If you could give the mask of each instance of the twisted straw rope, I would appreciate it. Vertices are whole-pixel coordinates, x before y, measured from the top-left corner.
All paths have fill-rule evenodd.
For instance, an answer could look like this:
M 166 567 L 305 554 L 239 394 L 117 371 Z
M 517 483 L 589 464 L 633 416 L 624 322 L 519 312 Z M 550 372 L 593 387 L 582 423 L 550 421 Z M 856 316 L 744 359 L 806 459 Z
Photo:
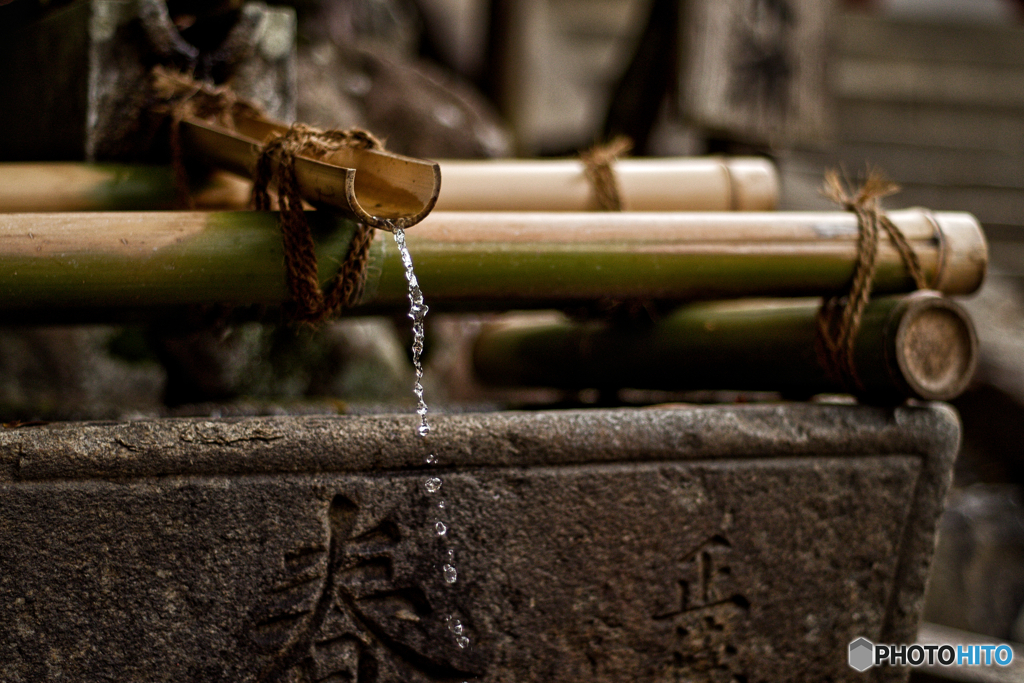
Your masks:
M 819 361 L 828 374 L 842 385 L 854 390 L 863 391 L 864 387 L 857 373 L 853 357 L 856 337 L 860 328 L 864 311 L 870 299 L 877 262 L 880 235 L 883 230 L 894 244 L 918 289 L 927 289 L 928 285 L 918 257 L 907 239 L 881 208 L 881 199 L 900 191 L 899 185 L 887 179 L 878 170 L 870 170 L 864 184 L 855 190 L 842 181 L 837 171 L 831 170 L 825 174 L 823 194 L 857 216 L 858 228 L 857 261 L 848 294 L 844 297 L 826 298 L 818 312 L 817 321 L 817 346 Z
M 295 159 L 299 156 L 321 159 L 343 148 L 381 150 L 384 144 L 369 132 L 358 129 L 325 131 L 295 123 L 285 134 L 275 134 L 265 141 L 258 157 L 252 193 L 252 205 L 259 211 L 272 209 L 269 187 L 276 181 L 288 285 L 291 298 L 289 314 L 293 321 L 314 324 L 334 315 L 343 308 L 355 306 L 362 296 L 374 228 L 358 223 L 344 262 L 324 290 L 320 289 L 315 246 L 305 213 L 295 171 Z M 170 141 L 176 188 L 180 204 L 193 208 L 180 137 L 181 122 L 186 118 L 193 117 L 216 123 L 232 130 L 236 129 L 236 118 L 242 116 L 262 116 L 262 111 L 253 104 L 241 99 L 227 86 L 214 86 L 196 81 L 187 75 L 171 72 L 157 65 L 151 72 L 152 111 L 170 116 Z

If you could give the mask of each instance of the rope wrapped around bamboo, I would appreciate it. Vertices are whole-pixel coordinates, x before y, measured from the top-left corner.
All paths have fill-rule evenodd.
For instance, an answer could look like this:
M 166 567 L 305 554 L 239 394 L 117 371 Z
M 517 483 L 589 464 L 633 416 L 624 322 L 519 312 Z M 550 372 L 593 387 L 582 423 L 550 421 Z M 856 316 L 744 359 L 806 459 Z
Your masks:
M 594 196 L 599 210 L 608 211 L 623 211 L 623 205 L 617 177 L 613 165 L 619 157 L 629 152 L 633 146 L 632 140 L 624 136 L 620 136 L 603 145 L 597 145 L 580 154 L 580 158 L 584 165 L 584 174 L 590 182 L 594 192 Z
M 269 210 L 271 206 L 269 187 L 276 173 L 282 232 L 291 298 L 291 319 L 314 324 L 334 315 L 343 308 L 355 306 L 362 295 L 374 228 L 361 223 L 357 224 L 345 260 L 325 289 L 321 289 L 315 248 L 309 224 L 306 218 L 295 172 L 295 161 L 299 154 L 318 159 L 343 147 L 362 149 L 383 149 L 383 144 L 370 133 L 358 129 L 345 131 L 323 131 L 295 123 L 286 134 L 267 139 L 257 162 L 253 188 L 253 203 L 256 210 Z
M 840 179 L 838 172 L 833 170 L 826 173 L 823 194 L 857 217 L 858 233 L 858 256 L 848 294 L 842 297 L 825 297 L 817 317 L 818 331 L 816 342 L 820 364 L 837 382 L 856 391 L 862 391 L 863 387 L 854 358 L 854 348 L 864 310 L 870 300 L 877 263 L 880 233 L 884 231 L 898 252 L 917 289 L 927 289 L 928 285 L 916 253 L 898 226 L 891 221 L 881 207 L 881 199 L 900 190 L 897 184 L 888 180 L 878 170 L 870 170 L 864 183 L 854 191 Z
M 276 180 L 281 229 L 291 300 L 288 313 L 293 321 L 315 324 L 358 302 L 365 282 L 369 246 L 373 236 L 373 228 L 362 224 L 356 228 L 345 260 L 325 288 L 321 289 L 313 237 L 306 217 L 295 171 L 295 159 L 301 155 L 319 160 L 343 148 L 382 150 L 384 145 L 370 133 L 359 129 L 326 131 L 295 123 L 284 134 L 274 133 L 264 141 L 257 160 L 251 202 L 258 211 L 272 209 L 269 188 Z M 262 116 L 258 107 L 237 97 L 230 88 L 197 82 L 185 75 L 172 73 L 157 65 L 152 71 L 151 86 L 155 103 L 150 107 L 155 111 L 169 115 L 172 159 L 179 193 L 191 207 L 179 129 L 184 118 L 193 117 L 217 123 L 229 129 L 235 129 L 235 118 L 244 115 Z

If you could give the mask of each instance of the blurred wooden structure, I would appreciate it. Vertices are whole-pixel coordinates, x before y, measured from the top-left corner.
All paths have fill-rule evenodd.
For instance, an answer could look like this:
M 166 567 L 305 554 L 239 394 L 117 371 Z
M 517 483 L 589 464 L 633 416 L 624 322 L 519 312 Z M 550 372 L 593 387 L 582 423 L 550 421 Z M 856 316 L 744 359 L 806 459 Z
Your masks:
M 925 23 L 894 19 L 847 11 L 838 21 L 831 80 L 837 120 L 835 145 L 831 151 L 808 151 L 798 154 L 809 184 L 820 184 L 820 168 L 842 164 L 852 174 L 864 168 L 866 161 L 882 168 L 903 186 L 903 191 L 885 202 L 888 207 L 923 205 L 936 209 L 956 208 L 976 214 L 992 238 L 1014 238 L 1018 228 L 1024 225 L 1024 28 L 1010 25 Z
M 500 75 L 497 89 L 505 117 L 514 129 L 520 153 L 529 156 L 544 152 L 562 152 L 589 147 L 600 130 L 614 82 L 621 76 L 633 52 L 652 0 L 500 0 L 493 4 L 498 14 L 493 18 L 500 26 Z
M 600 134 L 618 80 L 640 74 L 626 69 L 640 49 L 662 49 L 657 55 L 644 52 L 643 72 L 658 68 L 678 75 L 678 86 L 670 85 L 662 103 L 667 116 L 702 132 L 761 145 L 821 140 L 829 135 L 831 122 L 826 86 L 829 25 L 833 14 L 834 0 L 679 0 L 679 10 L 670 12 L 672 27 L 644 27 L 661 7 L 658 0 L 499 0 L 495 1 L 500 75 L 496 93 L 514 130 L 521 154 L 556 153 L 590 146 Z M 642 45 L 645 40 L 662 41 L 660 48 Z M 658 108 L 657 98 L 647 105 Z M 673 154 L 694 152 L 676 149 Z
M 795 142 L 820 141 L 830 134 L 830 120 L 826 90 L 829 40 L 833 1 L 827 0 L 686 0 L 681 18 L 682 46 L 680 53 L 680 108 L 684 118 L 706 131 L 744 142 L 780 146 Z

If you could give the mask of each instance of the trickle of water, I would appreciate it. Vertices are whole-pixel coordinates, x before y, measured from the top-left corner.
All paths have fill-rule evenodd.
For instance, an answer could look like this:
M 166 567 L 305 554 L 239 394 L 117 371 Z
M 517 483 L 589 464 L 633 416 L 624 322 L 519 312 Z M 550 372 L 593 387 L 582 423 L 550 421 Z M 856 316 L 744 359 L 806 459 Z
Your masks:
M 410 310 L 408 316 L 413 320 L 413 329 L 412 358 L 415 375 L 413 390 L 417 402 L 416 413 L 420 418 L 420 422 L 416 429 L 418 436 L 425 437 L 430 433 L 431 429 L 427 419 L 428 408 L 424 399 L 422 355 L 424 348 L 424 320 L 428 310 L 416 277 L 414 273 L 412 259 L 406 244 L 404 229 L 390 224 L 399 251 L 409 289 Z M 460 621 L 449 616 L 446 620 L 459 648 L 464 649 L 469 646 L 470 642 Z M 443 579 L 449 584 L 455 584 L 459 575 L 454 564 L 454 549 L 447 549 L 447 561 L 442 568 Z M 438 477 L 429 477 L 424 481 L 424 486 L 428 493 L 433 494 L 441 490 L 442 480 Z M 439 520 L 434 524 L 434 530 L 438 536 L 445 536 L 449 529 L 445 523 Z M 425 456 L 425 464 L 436 465 L 438 455 L 431 453 Z M 440 500 L 437 505 L 438 509 L 444 510 L 446 505 L 444 500 Z
M 431 430 L 426 418 L 428 409 L 424 399 L 424 391 L 422 383 L 423 373 L 421 357 L 424 347 L 424 319 L 429 309 L 426 305 L 414 271 L 411 256 L 406 244 L 405 231 L 399 227 L 393 227 L 393 233 L 395 241 L 399 249 L 400 255 L 409 289 L 410 309 L 408 315 L 413 320 L 413 329 L 412 358 L 415 374 L 413 390 L 417 400 L 417 407 L 416 412 L 420 417 L 420 423 L 417 428 L 417 434 L 421 437 L 427 436 Z
M 450 615 L 444 618 L 448 625 L 448 630 L 454 635 L 456 644 L 462 649 L 465 649 L 470 643 L 470 639 L 464 635 L 464 629 L 460 620 Z

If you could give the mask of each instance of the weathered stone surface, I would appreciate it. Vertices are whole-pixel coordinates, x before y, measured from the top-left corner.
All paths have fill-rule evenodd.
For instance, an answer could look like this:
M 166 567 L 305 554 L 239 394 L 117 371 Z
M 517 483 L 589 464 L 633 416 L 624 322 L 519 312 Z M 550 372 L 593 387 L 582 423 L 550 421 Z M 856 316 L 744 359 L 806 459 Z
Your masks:
M 230 85 L 240 96 L 258 104 L 272 117 L 292 122 L 295 115 L 295 12 L 289 8 L 268 7 L 262 2 L 234 3 L 235 15 L 204 16 L 204 11 L 216 11 L 215 3 L 192 3 L 192 29 L 233 16 L 235 20 L 219 45 L 198 47 L 188 42 L 173 23 L 164 0 L 79 0 L 61 4 L 36 21 L 12 21 L 10 25 L 0 25 L 0 87 L 14 106 L 0 108 L 0 158 L 6 160 L 85 160 L 166 161 L 166 144 L 154 145 L 158 118 L 146 114 L 148 69 L 156 63 L 195 75 L 198 80 Z
M 438 416 L 427 440 L 415 438 L 411 417 L 327 417 L 58 424 L 0 431 L 0 680 L 293 681 L 681 681 L 865 680 L 846 663 L 848 642 L 861 635 L 877 643 L 912 641 L 935 533 L 958 439 L 957 417 L 945 407 L 881 409 L 849 406 L 792 405 Z M 460 620 L 471 643 L 462 650 L 445 624 L 446 615 Z M 451 547 L 459 580 L 449 586 L 439 569 Z M 436 494 L 423 487 L 428 474 L 444 480 Z M 451 527 L 444 537 L 433 531 L 438 518 Z M 874 670 L 883 677 L 904 677 L 900 670 Z M 422 465 L 432 451 L 440 465 Z

